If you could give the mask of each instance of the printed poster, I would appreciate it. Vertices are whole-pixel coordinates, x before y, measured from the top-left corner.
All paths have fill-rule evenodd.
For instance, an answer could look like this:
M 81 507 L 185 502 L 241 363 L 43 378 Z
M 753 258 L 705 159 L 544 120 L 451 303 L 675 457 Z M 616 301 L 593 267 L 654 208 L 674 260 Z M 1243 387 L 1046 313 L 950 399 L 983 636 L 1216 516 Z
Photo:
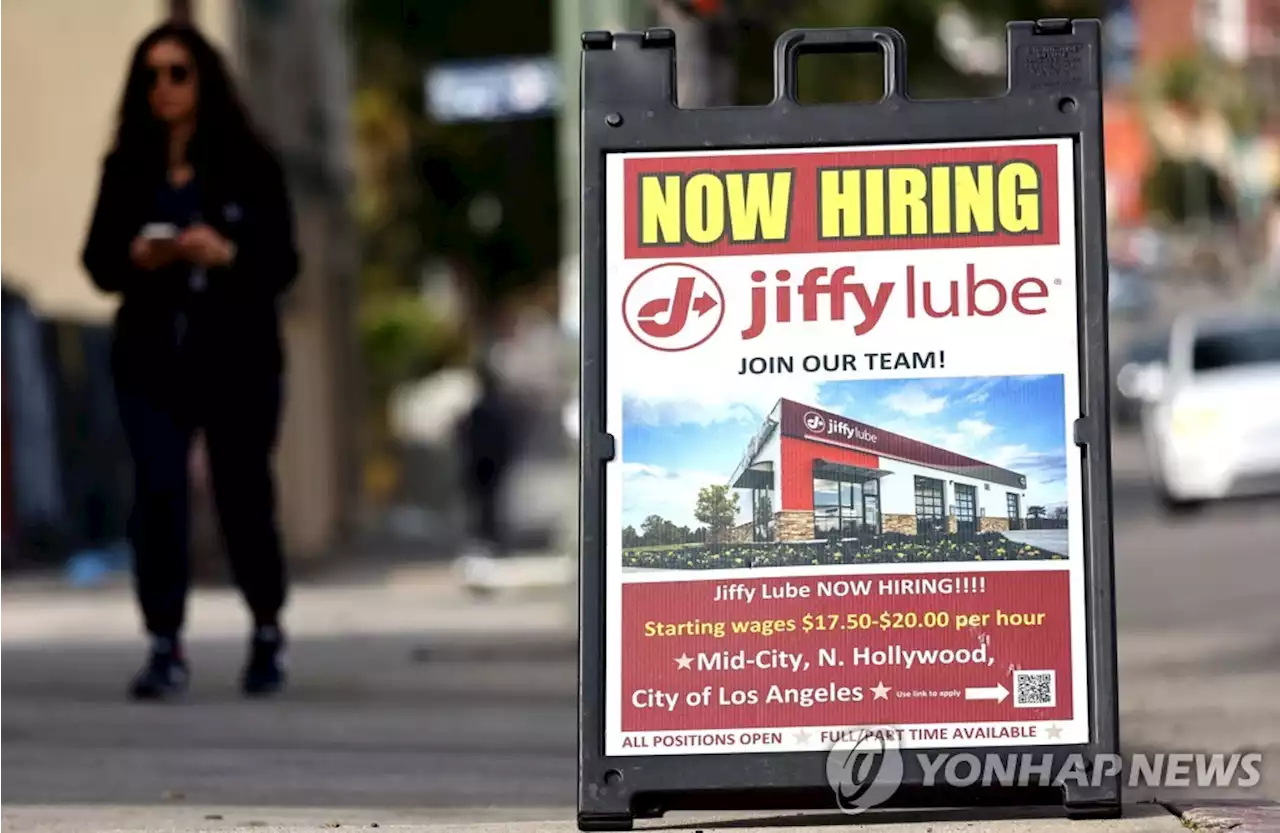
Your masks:
M 822 751 L 868 728 L 894 727 L 901 748 L 1059 745 L 1088 742 L 1081 459 L 1072 442 L 1072 424 L 1080 413 L 1073 152 L 1070 140 L 754 151 L 611 154 L 606 163 L 607 428 L 619 445 L 606 475 L 606 755 L 639 755 Z

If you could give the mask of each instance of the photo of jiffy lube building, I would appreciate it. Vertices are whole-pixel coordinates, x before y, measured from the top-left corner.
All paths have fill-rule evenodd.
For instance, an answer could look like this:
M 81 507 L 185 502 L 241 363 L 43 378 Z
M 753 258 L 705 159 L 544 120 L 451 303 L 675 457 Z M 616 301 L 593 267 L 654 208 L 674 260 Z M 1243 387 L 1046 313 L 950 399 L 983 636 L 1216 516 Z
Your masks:
M 750 528 L 741 538 L 758 541 L 799 541 L 883 533 L 972 535 L 1021 529 L 1024 525 L 1026 476 L 814 407 L 781 398 L 757 432 L 728 486 L 749 493 Z

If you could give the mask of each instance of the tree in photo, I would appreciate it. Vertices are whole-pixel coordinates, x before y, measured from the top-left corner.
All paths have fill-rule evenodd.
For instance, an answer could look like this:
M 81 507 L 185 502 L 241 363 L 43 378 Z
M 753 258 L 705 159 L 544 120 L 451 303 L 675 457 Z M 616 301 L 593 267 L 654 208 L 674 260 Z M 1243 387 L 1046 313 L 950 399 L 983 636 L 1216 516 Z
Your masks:
M 687 527 L 679 527 L 671 521 L 656 514 L 651 514 L 641 522 L 639 540 L 634 546 L 654 547 L 659 546 L 673 546 L 689 543 L 692 539 L 692 534 Z
M 661 538 L 664 526 L 669 523 L 659 515 L 651 514 L 641 522 L 640 531 L 641 545 L 648 546 L 658 545 L 662 543 Z
M 696 519 L 707 527 L 709 543 L 723 543 L 727 538 L 727 534 L 735 525 L 740 508 L 739 501 L 739 494 L 726 485 L 714 484 L 700 488 L 694 514 Z

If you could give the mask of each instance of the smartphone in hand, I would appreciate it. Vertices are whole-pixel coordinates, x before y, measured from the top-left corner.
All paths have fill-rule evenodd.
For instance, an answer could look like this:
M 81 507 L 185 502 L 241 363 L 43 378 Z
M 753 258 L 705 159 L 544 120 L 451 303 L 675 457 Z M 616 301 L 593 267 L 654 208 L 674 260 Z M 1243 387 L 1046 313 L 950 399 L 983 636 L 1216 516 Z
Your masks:
M 142 228 L 140 235 L 143 239 L 154 242 L 159 241 L 174 241 L 178 236 L 178 228 L 172 224 L 166 223 L 149 223 Z
M 173 260 L 177 253 L 176 247 L 179 231 L 175 225 L 164 223 L 151 223 L 142 228 L 130 248 L 130 256 L 134 263 L 147 270 L 159 268 Z

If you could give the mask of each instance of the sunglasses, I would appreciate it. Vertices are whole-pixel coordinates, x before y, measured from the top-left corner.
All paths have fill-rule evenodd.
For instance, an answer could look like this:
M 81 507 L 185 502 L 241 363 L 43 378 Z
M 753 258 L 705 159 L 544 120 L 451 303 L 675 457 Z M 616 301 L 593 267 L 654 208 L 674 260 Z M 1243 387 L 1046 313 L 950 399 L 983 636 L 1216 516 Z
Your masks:
M 175 86 L 185 85 L 191 78 L 191 69 L 185 64 L 168 64 L 157 67 L 149 65 L 146 69 L 146 78 L 149 86 L 154 89 L 158 85 L 161 78 L 166 78 L 169 83 Z

